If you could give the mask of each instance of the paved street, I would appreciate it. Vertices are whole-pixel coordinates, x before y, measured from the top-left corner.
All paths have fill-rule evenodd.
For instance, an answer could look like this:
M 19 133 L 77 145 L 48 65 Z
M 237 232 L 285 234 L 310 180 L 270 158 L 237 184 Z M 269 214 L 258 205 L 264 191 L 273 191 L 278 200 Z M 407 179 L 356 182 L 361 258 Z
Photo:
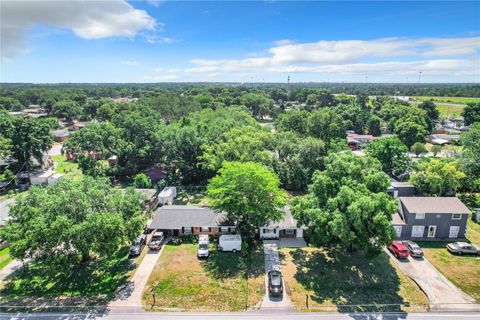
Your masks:
M 280 260 L 278 252 L 278 241 L 270 240 L 264 240 L 263 245 L 264 249 L 265 265 L 265 285 L 266 291 L 265 296 L 261 304 L 259 312 L 279 312 L 283 313 L 295 310 L 295 309 L 287 294 L 285 290 L 282 297 L 271 297 L 268 293 L 268 280 L 267 273 L 272 270 L 276 270 L 281 271 L 281 267 Z
M 431 310 L 454 311 L 454 310 L 473 311 L 480 311 L 480 304 L 476 303 L 474 299 L 467 295 L 455 286 L 432 265 L 426 258 L 420 259 L 415 259 L 409 256 L 408 260 L 401 260 L 397 259 L 387 250 L 386 250 L 394 262 L 399 266 L 401 270 L 416 282 L 426 294 L 430 302 L 430 306 Z
M 141 311 L 143 310 L 142 303 L 142 295 L 148 279 L 156 264 L 166 244 L 169 240 L 168 238 L 160 250 L 151 250 L 144 248 L 149 251 L 142 260 L 130 282 L 118 295 L 116 300 L 112 301 L 108 306 L 120 310 L 124 309 Z
M 480 318 L 480 313 L 416 313 L 412 314 L 398 313 L 361 313 L 349 314 L 327 313 L 308 313 L 286 312 L 269 314 L 265 313 L 178 313 L 162 312 L 158 313 L 150 312 L 144 312 L 142 313 L 117 313 L 102 317 L 101 315 L 87 314 L 54 313 L 46 314 L 17 314 L 13 315 L 5 314 L 0 314 L 0 320 L 13 320 L 30 319 L 53 320 L 86 320 L 97 319 L 120 320 L 149 320 L 153 319 L 170 320 L 186 319 L 193 320 L 240 320 L 251 319 L 274 320 L 308 320 L 312 319 L 333 320 L 428 320 L 432 319 L 443 320 L 476 320 Z

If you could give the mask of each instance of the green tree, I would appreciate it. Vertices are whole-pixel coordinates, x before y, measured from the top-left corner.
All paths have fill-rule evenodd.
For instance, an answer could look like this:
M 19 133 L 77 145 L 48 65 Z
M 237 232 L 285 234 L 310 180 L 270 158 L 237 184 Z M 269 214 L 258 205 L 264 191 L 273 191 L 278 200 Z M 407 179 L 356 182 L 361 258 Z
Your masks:
M 434 121 L 438 120 L 439 116 L 439 112 L 437 107 L 435 103 L 431 100 L 427 100 L 429 101 L 425 101 L 420 104 L 419 107 L 420 108 L 426 111 L 429 118 L 433 121 Z
M 71 120 L 75 118 L 78 118 L 82 112 L 82 108 L 77 102 L 70 100 L 61 100 L 63 101 L 56 102 L 53 106 L 52 111 L 51 109 L 51 114 L 59 118 L 64 118 L 68 120 Z
M 466 125 L 470 125 L 480 121 L 480 103 L 469 103 L 463 110 L 461 114 L 464 118 L 465 122 Z
M 381 119 L 378 117 L 374 115 L 371 115 L 368 120 L 367 123 L 368 133 L 374 136 L 380 136 L 381 134 Z
M 441 152 L 442 148 L 440 145 L 433 145 L 431 148 L 431 152 L 432 152 L 434 157 L 435 157 Z
M 453 195 L 460 188 L 465 177 L 465 173 L 460 170 L 460 166 L 458 161 L 443 161 L 436 159 L 432 159 L 432 160 L 420 163 L 415 171 L 410 178 L 410 182 L 423 194 L 429 196 L 442 196 Z
M 415 153 L 415 154 L 417 158 L 420 154 L 428 152 L 427 148 L 426 148 L 425 144 L 418 142 L 416 142 L 412 145 L 411 150 L 411 151 Z
M 136 188 L 150 188 L 152 185 L 152 183 L 149 177 L 142 173 L 141 173 L 134 175 L 134 184 Z
M 11 207 L 10 214 L 12 219 L 7 221 L 5 227 L 0 230 L 0 237 L 9 242 L 10 254 L 15 258 L 23 260 L 29 258 L 35 262 L 52 268 L 70 266 L 89 261 L 93 256 L 99 257 L 112 255 L 119 247 L 127 244 L 135 238 L 141 230 L 144 219 L 142 214 L 143 210 L 141 196 L 130 188 L 124 193 L 117 189 L 113 189 L 107 180 L 101 179 L 86 178 L 82 180 L 75 181 L 64 179 L 48 187 L 32 187 L 26 196 L 17 198 L 17 202 Z
M 405 172 L 410 166 L 410 159 L 407 154 L 408 148 L 396 137 L 388 137 L 384 138 L 376 139 L 367 146 L 365 152 L 370 156 L 378 160 L 381 164 L 384 172 L 391 176 L 397 176 Z
M 408 147 L 413 146 L 417 141 L 422 143 L 425 141 L 425 137 L 428 133 L 426 127 L 414 121 L 407 120 L 400 120 L 396 121 L 395 131 L 394 131 L 402 142 Z
M 331 140 L 337 138 L 346 138 L 346 129 L 345 124 L 342 117 L 333 109 L 327 108 L 326 108 L 312 112 L 308 122 L 308 131 L 309 135 L 322 140 L 328 146 Z
M 466 173 L 466 185 L 467 189 L 473 192 L 480 192 L 480 123 L 476 123 L 471 126 L 469 131 L 463 133 L 461 139 L 461 143 L 463 144 L 464 148 L 460 155 L 460 159 L 461 167 L 462 171 Z
M 251 162 L 242 163 L 238 162 L 225 162 L 217 175 L 209 183 L 207 189 L 207 194 L 209 198 L 209 203 L 216 211 L 225 212 L 230 220 L 236 223 L 237 228 L 242 235 L 246 238 L 247 242 L 252 240 L 259 226 L 271 221 L 277 221 L 281 219 L 283 214 L 281 209 L 286 204 L 286 192 L 279 188 L 280 181 L 274 173 L 264 166 L 260 164 Z
M 8 97 L 0 96 L 0 109 L 4 108 L 4 109 L 12 111 L 16 111 L 21 110 L 25 107 L 16 99 L 11 97 Z
M 310 115 L 307 111 L 292 110 L 280 115 L 275 122 L 275 126 L 278 131 L 290 131 L 295 132 L 301 135 L 307 135 L 307 128 Z
M 378 253 L 382 247 L 391 242 L 394 236 L 394 232 L 390 222 L 393 214 L 397 209 L 396 202 L 385 193 L 390 183 L 389 178 L 381 170 L 381 164 L 375 159 L 368 157 L 358 157 L 349 152 L 343 153 L 333 153 L 325 158 L 325 170 L 315 173 L 307 195 L 294 200 L 292 213 L 300 224 L 307 226 L 311 244 L 321 246 L 338 243 L 350 248 L 358 248 L 371 253 Z

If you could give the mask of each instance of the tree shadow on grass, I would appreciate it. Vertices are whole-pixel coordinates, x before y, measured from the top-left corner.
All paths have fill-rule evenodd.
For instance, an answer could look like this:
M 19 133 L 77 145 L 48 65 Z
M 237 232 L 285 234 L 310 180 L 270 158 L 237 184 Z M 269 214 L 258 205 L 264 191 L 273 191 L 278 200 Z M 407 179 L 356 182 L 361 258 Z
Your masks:
M 299 249 L 291 252 L 292 260 L 296 267 L 295 279 L 306 289 L 315 292 L 310 298 L 320 304 L 328 300 L 335 304 L 341 312 L 386 311 L 402 311 L 401 306 L 408 304 L 398 293 L 400 286 L 400 280 L 394 267 L 390 263 L 389 258 L 384 252 L 373 258 L 367 258 L 360 252 L 346 253 L 338 248 L 332 248 L 327 251 L 310 251 Z
M 21 269 L 17 270 L 7 281 L 5 286 L 0 294 L 5 296 L 46 297 L 72 296 L 77 297 L 97 297 L 102 296 L 105 301 L 114 297 L 116 289 L 127 282 L 128 278 L 127 272 L 133 267 L 128 260 L 127 256 L 128 248 L 123 248 L 112 256 L 106 257 L 89 262 L 85 264 L 79 264 L 71 268 L 59 266 L 47 266 L 36 263 L 29 263 L 27 270 Z
M 202 261 L 203 268 L 213 277 L 219 279 L 225 279 L 240 276 L 245 276 L 246 270 L 249 278 L 257 277 L 262 274 L 264 274 L 264 267 L 263 260 L 264 262 L 263 252 L 260 246 L 256 245 L 251 250 L 249 254 L 245 252 L 224 252 L 217 250 L 211 250 L 208 258 Z

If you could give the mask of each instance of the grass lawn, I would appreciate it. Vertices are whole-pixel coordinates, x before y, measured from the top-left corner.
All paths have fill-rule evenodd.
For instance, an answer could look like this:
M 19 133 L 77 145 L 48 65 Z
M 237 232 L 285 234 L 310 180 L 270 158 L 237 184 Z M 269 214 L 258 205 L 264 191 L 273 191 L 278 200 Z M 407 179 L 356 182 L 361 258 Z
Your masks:
M 424 251 L 426 257 L 440 272 L 459 288 L 476 300 L 480 302 L 480 257 L 460 255 L 462 256 L 451 254 L 445 247 L 448 242 L 421 242 L 420 245 Z M 480 226 L 469 219 L 467 238 L 474 244 L 480 245 Z
M 176 246 L 167 244 L 158 262 L 148 281 L 143 301 L 148 309 L 153 305 L 152 288 L 155 292 L 155 306 L 153 310 L 167 310 L 171 308 L 181 311 L 243 311 L 248 301 L 249 306 L 255 305 L 263 298 L 264 282 L 264 261 L 263 252 L 259 246 L 252 254 L 252 264 L 247 268 L 241 253 L 222 252 L 218 251 L 211 246 L 210 257 L 201 261 L 196 257 L 197 244 L 183 244 Z M 248 270 L 248 286 L 245 278 L 246 270 Z
M 9 254 L 9 248 L 7 247 L 1 250 L 0 251 L 0 270 L 4 267 L 10 262 L 12 261 L 12 259 Z
M 449 116 L 459 116 L 465 107 L 465 105 L 451 105 L 439 103 L 436 103 L 437 109 L 439 110 L 440 116 L 444 116 L 442 117 Z
M 38 297 L 43 298 L 55 298 L 68 296 L 71 297 L 100 297 L 104 299 L 112 298 L 117 288 L 127 282 L 131 266 L 127 258 L 128 247 L 118 251 L 113 257 L 107 257 L 90 262 L 86 264 L 79 264 L 71 269 L 67 268 L 64 269 L 59 266 L 54 267 L 46 266 L 30 263 L 27 270 L 20 270 L 14 273 L 10 279 L 2 283 L 2 287 L 0 291 L 0 296 L 17 299 L 26 298 L 33 300 Z
M 480 98 L 460 97 L 445 97 L 425 96 L 419 96 L 417 97 L 413 97 L 413 99 L 418 100 L 424 101 L 427 100 L 432 100 L 436 102 L 451 103 L 465 104 L 470 103 L 476 103 L 480 102 Z
M 336 249 L 301 248 L 303 249 L 281 249 L 282 269 L 288 292 L 293 303 L 299 309 L 306 311 L 306 295 L 309 295 L 309 306 L 311 311 L 337 311 L 341 312 L 368 311 L 425 311 L 428 307 L 428 300 L 424 293 L 418 288 L 416 284 L 400 271 L 390 260 L 387 254 L 382 253 L 373 258 L 366 258 L 361 252 L 349 253 Z M 384 306 L 391 303 L 391 306 Z
M 74 180 L 79 179 L 82 177 L 82 173 L 78 166 L 78 164 L 73 161 L 67 161 L 65 155 L 57 155 L 52 157 L 52 158 L 57 164 L 55 171 L 58 173 L 64 174 L 64 177 L 68 179 L 72 179 Z
M 185 186 L 178 189 L 176 200 L 175 198 L 174 203 L 176 205 L 207 205 L 205 194 L 206 190 L 204 186 Z

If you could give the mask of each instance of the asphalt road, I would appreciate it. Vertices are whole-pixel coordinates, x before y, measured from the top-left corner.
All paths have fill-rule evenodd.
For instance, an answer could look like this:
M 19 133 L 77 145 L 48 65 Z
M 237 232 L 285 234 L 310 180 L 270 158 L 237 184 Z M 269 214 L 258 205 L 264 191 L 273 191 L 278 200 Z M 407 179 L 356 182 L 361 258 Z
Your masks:
M 4 314 L 0 313 L 0 320 L 13 320 L 28 319 L 51 320 L 57 319 L 66 320 L 91 320 L 95 319 L 130 320 L 149 320 L 153 319 L 168 320 L 186 319 L 189 320 L 241 320 L 250 319 L 273 320 L 307 320 L 311 319 L 332 320 L 427 320 L 431 319 L 446 320 L 472 320 L 480 319 L 480 313 L 461 313 L 457 312 L 447 313 L 413 313 L 409 314 L 403 313 L 358 313 L 350 314 L 328 313 L 299 313 L 297 312 L 277 314 L 273 314 L 257 312 L 241 313 L 168 313 L 164 312 L 156 313 L 152 312 L 126 313 L 118 313 L 103 315 L 66 313 L 20 314 Z

